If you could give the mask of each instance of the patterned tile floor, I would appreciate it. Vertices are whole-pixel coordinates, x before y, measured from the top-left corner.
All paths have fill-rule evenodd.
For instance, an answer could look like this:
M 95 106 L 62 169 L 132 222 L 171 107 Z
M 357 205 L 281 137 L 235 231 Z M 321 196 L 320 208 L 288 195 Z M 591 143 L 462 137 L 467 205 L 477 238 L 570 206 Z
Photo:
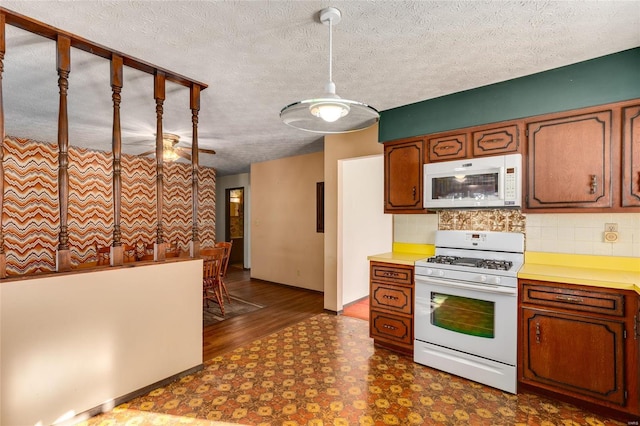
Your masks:
M 571 405 L 526 393 L 513 395 L 416 364 L 411 359 L 373 346 L 368 334 L 368 322 L 355 318 L 321 314 L 207 362 L 204 369 L 115 408 L 110 412 L 87 420 L 81 425 L 137 425 L 176 424 L 219 425 L 223 422 L 250 425 L 316 425 L 540 425 L 544 426 L 619 425 L 626 424 L 582 411 Z

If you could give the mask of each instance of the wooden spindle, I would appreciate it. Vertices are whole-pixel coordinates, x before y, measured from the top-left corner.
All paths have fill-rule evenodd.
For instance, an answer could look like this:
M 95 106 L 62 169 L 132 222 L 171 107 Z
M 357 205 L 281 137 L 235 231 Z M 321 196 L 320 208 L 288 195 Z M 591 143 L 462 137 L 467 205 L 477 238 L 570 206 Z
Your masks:
M 57 65 L 59 93 L 58 140 L 58 148 L 59 152 L 58 165 L 58 182 L 60 225 L 59 238 L 59 242 L 57 254 L 57 271 L 66 271 L 71 269 L 71 263 L 68 239 L 68 200 L 69 190 L 68 167 L 68 120 L 67 107 L 68 79 L 70 71 L 70 49 L 71 41 L 69 37 L 58 34 L 57 41 Z
M 198 212 L 199 202 L 198 198 L 199 190 L 198 184 L 199 176 L 198 121 L 198 115 L 200 108 L 200 86 L 192 83 L 190 91 L 190 105 L 192 113 L 192 148 L 191 152 L 192 162 L 192 238 L 190 254 L 193 258 L 199 257 L 200 249 L 198 218 Z
M 120 265 L 124 263 L 124 259 L 121 238 L 121 195 L 122 191 L 121 180 L 121 149 L 122 145 L 120 111 L 121 95 L 120 95 L 123 85 L 123 58 L 118 55 L 113 55 L 111 62 L 111 80 L 113 111 L 112 142 L 113 166 L 113 187 L 112 189 L 114 222 L 113 235 L 113 242 L 111 252 L 111 265 Z
M 157 127 L 156 134 L 156 178 L 157 225 L 156 238 L 156 248 L 153 252 L 157 255 L 155 260 L 165 260 L 165 252 L 163 234 L 163 154 L 163 105 L 165 98 L 165 74 L 160 71 L 156 71 L 154 81 L 154 96 L 156 103 L 156 123 Z

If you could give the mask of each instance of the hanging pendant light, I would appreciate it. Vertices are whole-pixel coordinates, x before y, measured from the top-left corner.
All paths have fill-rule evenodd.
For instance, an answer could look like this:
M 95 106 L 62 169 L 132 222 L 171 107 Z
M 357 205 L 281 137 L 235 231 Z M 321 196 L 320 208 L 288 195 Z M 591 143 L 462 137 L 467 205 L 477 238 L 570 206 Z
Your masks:
M 329 7 L 320 11 L 319 16 L 321 23 L 329 26 L 329 80 L 325 87 L 325 94 L 321 97 L 304 100 L 288 105 L 281 110 L 280 116 L 285 124 L 309 132 L 327 134 L 344 133 L 362 130 L 371 126 L 379 121 L 379 114 L 376 109 L 360 102 L 341 98 L 336 93 L 336 87 L 332 79 L 332 27 L 341 21 L 341 12 L 337 8 Z

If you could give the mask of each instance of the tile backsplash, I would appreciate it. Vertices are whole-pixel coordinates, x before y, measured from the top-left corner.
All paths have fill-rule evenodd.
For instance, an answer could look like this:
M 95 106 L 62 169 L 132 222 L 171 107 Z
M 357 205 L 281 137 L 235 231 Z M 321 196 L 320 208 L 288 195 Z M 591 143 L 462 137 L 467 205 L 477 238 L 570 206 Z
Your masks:
M 525 217 L 520 210 L 492 209 L 488 210 L 479 210 L 475 211 L 469 210 L 445 210 L 438 213 L 439 218 L 438 225 L 438 230 L 473 230 L 486 231 L 509 232 L 524 232 L 525 228 Z
M 640 257 L 640 213 L 523 214 L 520 210 L 446 210 L 435 214 L 403 215 L 394 215 L 394 242 L 422 244 L 433 244 L 435 239 L 435 230 L 440 229 L 459 229 L 525 232 L 526 251 L 554 252 L 558 253 L 634 257 Z M 618 241 L 614 243 L 604 242 L 603 235 L 606 223 L 614 223 L 618 225 Z
M 533 251 L 629 257 L 640 257 L 640 213 L 592 213 L 588 214 L 526 214 L 526 250 Z M 615 223 L 618 227 L 618 240 L 614 243 L 604 242 L 605 223 Z

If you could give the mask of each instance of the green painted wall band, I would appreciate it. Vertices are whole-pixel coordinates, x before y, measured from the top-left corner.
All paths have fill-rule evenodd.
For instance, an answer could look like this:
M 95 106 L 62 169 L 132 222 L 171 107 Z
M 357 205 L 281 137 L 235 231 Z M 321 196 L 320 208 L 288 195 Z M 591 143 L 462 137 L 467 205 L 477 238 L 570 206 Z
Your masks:
M 379 135 L 380 142 L 514 119 L 633 99 L 640 98 L 640 47 L 530 75 L 387 110 L 381 112 Z

